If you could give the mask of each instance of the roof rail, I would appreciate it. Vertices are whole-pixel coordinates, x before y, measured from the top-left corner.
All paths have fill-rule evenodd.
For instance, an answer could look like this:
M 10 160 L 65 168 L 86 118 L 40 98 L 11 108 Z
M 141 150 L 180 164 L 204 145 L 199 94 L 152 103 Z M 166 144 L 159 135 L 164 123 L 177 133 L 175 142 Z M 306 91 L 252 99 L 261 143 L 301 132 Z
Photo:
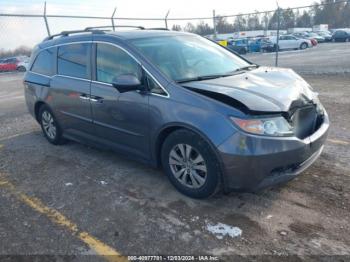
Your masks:
M 114 26 L 102 26 L 90 27 L 86 27 L 86 28 L 81 30 L 63 31 L 60 33 L 49 36 L 44 39 L 44 41 L 50 40 L 56 37 L 61 36 L 67 36 L 71 34 L 86 33 L 88 32 L 98 34 L 104 34 L 104 31 L 106 30 L 100 30 L 98 29 L 109 28 L 113 28 L 111 29 L 118 28 L 135 28 L 143 30 L 146 28 L 140 26 L 122 25 L 118 25 Z
M 85 33 L 87 32 L 99 34 L 104 34 L 104 31 L 100 30 L 89 30 L 83 29 L 85 30 L 75 30 L 67 31 L 63 31 L 60 33 L 49 36 L 44 39 L 44 41 L 50 40 L 56 37 L 61 36 L 69 36 L 71 34 Z
M 110 28 L 114 29 L 115 28 L 135 28 L 143 30 L 146 28 L 142 26 L 123 25 L 116 25 L 114 26 L 104 26 L 88 27 L 84 29 L 87 31 L 89 31 L 95 29 Z
M 163 30 L 170 31 L 168 28 L 156 27 L 154 28 L 145 28 L 148 30 Z

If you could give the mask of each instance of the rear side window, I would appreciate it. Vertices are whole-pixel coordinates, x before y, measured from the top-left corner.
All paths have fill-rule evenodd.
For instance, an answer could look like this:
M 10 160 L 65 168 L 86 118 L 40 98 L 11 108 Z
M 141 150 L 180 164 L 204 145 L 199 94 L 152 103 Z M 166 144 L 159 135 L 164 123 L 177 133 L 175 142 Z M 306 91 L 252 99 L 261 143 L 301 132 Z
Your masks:
M 42 50 L 37 56 L 32 66 L 31 71 L 37 73 L 45 75 L 50 76 L 54 75 L 54 66 L 53 62 L 54 58 L 54 50 L 53 48 L 49 48 L 49 49 Z
M 88 79 L 88 50 L 89 44 L 71 44 L 58 47 L 57 65 L 58 69 L 58 74 L 61 75 L 70 76 L 79 78 L 83 78 Z

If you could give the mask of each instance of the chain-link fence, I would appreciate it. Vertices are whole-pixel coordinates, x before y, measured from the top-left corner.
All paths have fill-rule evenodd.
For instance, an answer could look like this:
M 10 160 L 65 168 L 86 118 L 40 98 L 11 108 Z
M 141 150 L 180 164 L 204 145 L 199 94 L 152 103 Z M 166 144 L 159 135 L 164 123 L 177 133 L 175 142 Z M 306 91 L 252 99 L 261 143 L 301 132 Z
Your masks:
M 193 32 L 217 40 L 228 40 L 230 44 L 238 47 L 233 47 L 234 51 L 243 51 L 238 48 L 244 46 L 246 52 L 252 53 L 268 51 L 279 51 L 283 47 L 277 36 L 288 33 L 298 37 L 313 38 L 302 34 L 303 32 L 320 31 L 326 31 L 332 29 L 350 27 L 350 0 L 344 1 L 325 0 L 320 4 L 285 9 L 279 8 L 268 11 L 229 15 L 221 15 L 214 11 L 206 17 L 190 17 L 186 18 L 174 17 L 168 12 L 162 17 L 152 18 L 136 18 L 115 16 L 115 9 L 110 16 L 85 16 L 63 15 L 46 15 L 46 6 L 41 14 L 22 14 L 0 13 L 0 57 L 14 55 L 20 52 L 28 52 L 36 44 L 48 35 L 56 34 L 62 31 L 82 29 L 90 26 L 123 25 L 136 25 L 154 28 L 167 28 L 172 30 Z M 262 44 L 260 38 L 270 38 L 270 49 L 263 47 L 267 43 Z M 276 62 L 276 56 L 271 55 L 269 63 Z M 290 48 L 295 49 L 305 47 L 301 45 Z M 312 43 L 308 41 L 308 45 L 312 46 Z

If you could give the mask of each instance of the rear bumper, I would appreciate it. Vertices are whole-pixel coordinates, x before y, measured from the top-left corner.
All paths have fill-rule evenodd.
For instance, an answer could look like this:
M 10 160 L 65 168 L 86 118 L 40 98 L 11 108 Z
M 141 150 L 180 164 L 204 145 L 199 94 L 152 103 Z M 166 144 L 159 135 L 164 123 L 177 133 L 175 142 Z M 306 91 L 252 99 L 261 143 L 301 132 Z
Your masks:
M 316 160 L 323 150 L 323 146 L 328 135 L 329 123 L 327 112 L 322 124 L 317 131 L 310 136 L 302 140 L 295 137 L 267 137 L 251 135 L 242 132 L 238 132 L 223 143 L 218 148 L 223 163 L 224 175 L 224 181 L 226 189 L 230 189 L 248 191 L 253 191 L 289 181 L 305 170 Z

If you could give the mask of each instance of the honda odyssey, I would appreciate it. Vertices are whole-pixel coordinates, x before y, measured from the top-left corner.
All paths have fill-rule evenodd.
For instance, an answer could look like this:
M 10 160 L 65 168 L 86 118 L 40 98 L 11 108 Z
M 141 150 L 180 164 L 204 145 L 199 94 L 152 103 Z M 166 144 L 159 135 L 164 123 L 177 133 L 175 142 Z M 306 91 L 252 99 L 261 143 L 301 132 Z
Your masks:
M 77 31 L 69 31 L 49 37 L 37 46 L 32 54 L 29 69 L 24 76 L 25 96 L 29 111 L 40 124 L 45 137 L 52 144 L 61 144 L 67 139 L 111 149 L 134 159 L 162 168 L 173 185 L 185 195 L 196 198 L 208 197 L 220 191 L 238 190 L 253 191 L 291 180 L 312 164 L 321 153 L 328 133 L 329 123 L 327 114 L 311 86 L 291 69 L 257 66 L 231 51 L 209 40 L 194 34 L 163 30 L 147 30 L 141 27 L 136 30 L 124 30 L 110 31 L 93 28 Z

